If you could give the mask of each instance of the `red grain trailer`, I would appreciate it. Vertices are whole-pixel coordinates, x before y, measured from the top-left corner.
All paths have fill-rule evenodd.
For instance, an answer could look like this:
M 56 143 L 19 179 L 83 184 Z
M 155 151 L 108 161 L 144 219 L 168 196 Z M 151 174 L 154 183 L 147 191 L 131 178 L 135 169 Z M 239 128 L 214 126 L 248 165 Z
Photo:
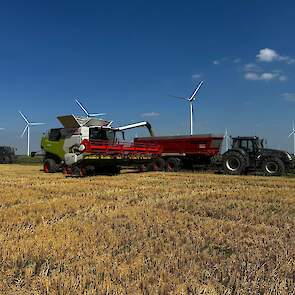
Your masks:
M 223 139 L 223 135 L 201 134 L 203 135 L 173 136 L 145 137 L 133 139 L 135 144 L 155 144 L 161 146 L 162 153 L 160 157 L 155 160 L 150 168 L 154 170 L 179 171 L 181 168 L 192 169 L 198 166 L 208 167 L 211 163 L 212 158 L 220 153 L 220 149 Z

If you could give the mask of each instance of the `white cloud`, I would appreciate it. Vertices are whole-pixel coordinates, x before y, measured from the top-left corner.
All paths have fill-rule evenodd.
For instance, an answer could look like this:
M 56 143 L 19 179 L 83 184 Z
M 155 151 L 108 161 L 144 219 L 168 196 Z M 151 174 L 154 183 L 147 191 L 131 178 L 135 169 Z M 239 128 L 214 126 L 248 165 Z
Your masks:
M 237 58 L 233 59 L 226 57 L 222 57 L 224 58 L 220 58 L 212 61 L 212 62 L 214 65 L 218 65 L 226 63 L 234 63 L 236 64 L 241 62 L 242 60 L 241 58 Z
M 245 79 L 248 80 L 259 80 L 259 75 L 256 73 L 250 72 L 245 74 Z
M 269 48 L 264 48 L 263 50 L 262 48 L 256 56 L 258 60 L 259 61 L 264 62 L 283 61 L 287 63 L 287 64 L 291 64 L 295 63 L 295 59 L 288 56 L 283 56 L 279 54 L 274 50 Z
M 192 77 L 193 80 L 198 79 L 202 77 L 202 74 L 198 73 L 200 74 L 193 74 Z
M 249 63 L 250 64 L 246 64 L 244 67 L 244 71 L 249 72 L 254 72 L 258 73 L 263 71 L 263 69 L 261 67 L 254 63 Z
M 237 58 L 233 60 L 233 63 L 239 63 L 243 60 L 241 58 Z
M 279 58 L 279 56 L 275 50 L 267 48 L 266 48 L 259 50 L 259 54 L 256 55 L 256 56 L 259 61 L 268 62 L 269 62 L 280 59 Z
M 295 63 L 295 59 L 288 56 L 280 56 L 279 60 L 284 61 L 288 64 L 294 64 Z
M 259 73 L 251 72 L 247 72 L 244 77 L 245 77 L 246 80 L 250 80 L 255 81 L 259 80 L 262 81 L 268 81 L 275 80 L 284 81 L 288 78 L 286 76 L 282 75 L 278 74 L 280 73 L 270 72 Z
M 279 80 L 282 81 L 286 81 L 287 79 L 288 78 L 284 75 L 280 75 L 282 76 L 279 76 Z
M 262 80 L 266 80 L 267 81 L 275 79 L 277 76 L 277 74 L 273 73 L 263 73 L 260 75 L 260 79 Z
M 146 117 L 156 117 L 160 116 L 160 113 L 156 112 L 149 112 L 141 114 L 141 116 Z
M 295 93 L 283 93 L 282 96 L 285 100 L 291 102 L 295 102 Z

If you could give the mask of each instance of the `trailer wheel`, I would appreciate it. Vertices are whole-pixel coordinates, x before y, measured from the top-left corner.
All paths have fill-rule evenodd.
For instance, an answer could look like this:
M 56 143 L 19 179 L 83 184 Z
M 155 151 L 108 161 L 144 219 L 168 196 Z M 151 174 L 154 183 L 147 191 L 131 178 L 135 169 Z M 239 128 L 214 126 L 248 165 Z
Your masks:
M 47 160 L 46 158 L 43 165 L 43 169 L 45 173 L 55 173 L 57 170 L 57 165 L 54 159 L 53 159 L 48 158 Z
M 180 169 L 180 160 L 176 158 L 168 158 L 168 160 L 166 162 L 166 171 L 169 172 L 178 172 Z
M 146 172 L 150 170 L 149 167 L 150 169 L 149 165 L 148 165 L 144 163 L 137 166 L 138 170 L 138 171 L 142 173 L 142 172 Z
M 285 172 L 285 166 L 282 160 L 278 158 L 271 158 L 265 160 L 262 165 L 262 168 L 264 175 L 269 176 L 280 176 L 284 174 Z
M 165 167 L 165 160 L 162 158 L 158 158 L 154 160 L 151 165 L 152 167 L 152 171 L 164 171 Z

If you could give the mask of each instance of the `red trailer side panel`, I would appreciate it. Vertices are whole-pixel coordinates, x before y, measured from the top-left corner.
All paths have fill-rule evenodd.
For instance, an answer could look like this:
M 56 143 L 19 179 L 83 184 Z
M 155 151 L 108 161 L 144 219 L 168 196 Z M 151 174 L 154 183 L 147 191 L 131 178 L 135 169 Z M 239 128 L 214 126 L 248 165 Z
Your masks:
M 204 134 L 205 135 L 182 136 L 171 136 L 151 137 L 135 138 L 133 143 L 146 143 L 160 145 L 162 148 L 162 155 L 170 155 L 168 154 L 187 156 L 198 156 L 211 157 L 217 155 L 219 152 L 223 137 L 222 135 L 218 135 Z

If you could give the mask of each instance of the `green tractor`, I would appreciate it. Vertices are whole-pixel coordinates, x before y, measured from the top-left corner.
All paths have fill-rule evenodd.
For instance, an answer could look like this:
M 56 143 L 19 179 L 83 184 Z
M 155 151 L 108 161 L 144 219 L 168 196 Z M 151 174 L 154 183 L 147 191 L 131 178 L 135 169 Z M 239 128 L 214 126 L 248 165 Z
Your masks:
M 237 175 L 245 174 L 252 171 L 259 171 L 268 176 L 280 176 L 284 174 L 289 170 L 293 169 L 294 165 L 293 157 L 289 153 L 285 151 L 264 148 L 263 142 L 264 141 L 255 136 L 253 137 L 236 137 L 232 138 L 232 147 L 226 152 L 222 155 L 222 159 L 223 169 L 226 174 Z

